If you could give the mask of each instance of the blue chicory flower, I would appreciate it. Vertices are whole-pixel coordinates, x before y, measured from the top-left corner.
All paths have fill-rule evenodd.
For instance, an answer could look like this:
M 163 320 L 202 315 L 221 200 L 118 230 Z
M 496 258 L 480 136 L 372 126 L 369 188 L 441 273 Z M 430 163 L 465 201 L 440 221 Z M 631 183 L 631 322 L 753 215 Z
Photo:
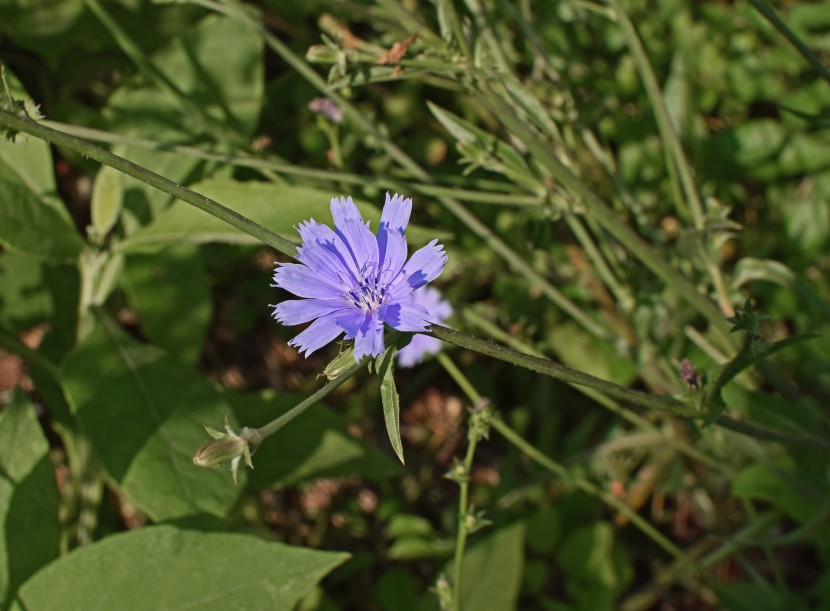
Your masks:
M 439 276 L 448 258 L 436 239 L 414 253 L 408 261 L 405 231 L 411 212 L 412 200 L 397 194 L 391 197 L 387 193 L 377 236 L 372 233 L 351 198 L 333 198 L 330 203 L 335 230 L 312 219 L 299 225 L 298 230 L 303 242 L 296 255 L 297 263 L 279 263 L 274 274 L 274 286 L 284 289 L 301 298 L 272 305 L 274 317 L 282 324 L 293 325 L 314 321 L 289 342 L 307 356 L 345 333 L 346 339 L 355 339 L 354 354 L 358 362 L 364 355 L 378 356 L 384 352 L 384 323 L 400 331 L 415 332 L 426 331 L 431 318 L 429 310 L 414 301 L 413 292 Z
M 441 348 L 441 342 L 436 338 L 419 334 L 415 334 L 407 345 L 397 352 L 398 366 L 406 368 L 412 367 L 422 362 L 425 356 L 438 353 Z M 413 292 L 413 302 L 423 306 L 430 314 L 429 323 L 440 324 L 452 315 L 453 311 L 450 303 L 443 299 L 439 290 L 429 286 L 423 286 Z

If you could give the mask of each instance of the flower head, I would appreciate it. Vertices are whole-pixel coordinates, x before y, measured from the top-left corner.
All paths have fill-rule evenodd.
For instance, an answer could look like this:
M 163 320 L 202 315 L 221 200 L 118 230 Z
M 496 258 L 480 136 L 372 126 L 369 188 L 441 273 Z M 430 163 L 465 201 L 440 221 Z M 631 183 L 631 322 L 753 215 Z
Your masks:
M 315 321 L 288 343 L 308 355 L 342 335 L 355 341 L 354 355 L 357 362 L 365 355 L 377 356 L 384 352 L 384 323 L 400 331 L 418 332 L 427 330 L 431 316 L 426 308 L 414 301 L 413 292 L 439 276 L 448 258 L 435 239 L 408 258 L 405 231 L 411 212 L 412 200 L 397 194 L 391 197 L 387 194 L 377 235 L 372 233 L 351 198 L 333 198 L 330 204 L 335 230 L 312 220 L 302 223 L 297 227 L 303 241 L 296 257 L 299 263 L 280 263 L 274 274 L 274 285 L 302 298 L 273 305 L 273 317 L 286 326 Z
M 438 353 L 441 348 L 441 342 L 436 338 L 419 334 L 415 334 L 406 346 L 397 352 L 398 365 L 405 368 L 412 367 L 422 362 L 425 356 Z M 442 323 L 451 316 L 453 311 L 451 305 L 445 300 L 437 289 L 427 286 L 423 286 L 413 292 L 413 302 L 423 306 L 430 314 L 429 322 L 437 324 Z
M 343 112 L 335 102 L 328 98 L 322 97 L 316 97 L 309 102 L 308 107 L 314 113 L 322 115 L 329 119 L 335 123 L 342 123 L 343 117 Z

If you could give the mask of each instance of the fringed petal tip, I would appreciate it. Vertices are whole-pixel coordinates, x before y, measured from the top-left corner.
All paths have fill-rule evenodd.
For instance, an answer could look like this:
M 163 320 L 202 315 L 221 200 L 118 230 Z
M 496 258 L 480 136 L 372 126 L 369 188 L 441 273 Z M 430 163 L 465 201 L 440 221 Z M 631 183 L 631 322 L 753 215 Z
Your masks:
M 386 196 L 386 200 L 382 211 L 381 224 L 387 226 L 390 230 L 394 229 L 403 233 L 408 224 L 411 213 L 412 203 L 412 199 L 404 197 L 396 193 L 392 197 L 387 191 Z

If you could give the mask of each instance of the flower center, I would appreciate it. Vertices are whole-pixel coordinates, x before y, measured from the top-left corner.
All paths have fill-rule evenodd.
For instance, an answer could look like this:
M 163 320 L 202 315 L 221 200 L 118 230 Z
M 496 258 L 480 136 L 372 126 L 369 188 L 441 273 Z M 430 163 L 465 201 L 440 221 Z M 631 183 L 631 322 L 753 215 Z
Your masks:
M 379 282 L 380 276 L 377 270 L 377 266 L 371 262 L 366 262 L 360 270 L 356 285 L 346 285 L 346 293 L 348 297 L 356 307 L 367 313 L 377 310 L 382 304 L 387 292 L 387 286 Z

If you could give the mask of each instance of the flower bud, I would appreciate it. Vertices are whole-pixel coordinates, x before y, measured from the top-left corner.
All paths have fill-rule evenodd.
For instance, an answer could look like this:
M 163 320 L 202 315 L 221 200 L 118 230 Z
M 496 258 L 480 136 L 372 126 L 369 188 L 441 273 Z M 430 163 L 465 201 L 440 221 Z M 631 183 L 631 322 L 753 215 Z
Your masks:
M 225 432 L 221 432 L 206 426 L 204 427 L 206 431 L 214 440 L 203 445 L 197 450 L 192 459 L 194 465 L 201 467 L 210 468 L 229 463 L 234 483 L 237 484 L 237 473 L 243 457 L 248 468 L 253 468 L 251 456 L 263 439 L 259 430 L 246 427 L 238 433 L 231 429 L 226 418 Z
M 227 438 L 206 443 L 197 450 L 192 459 L 194 464 L 201 467 L 212 468 L 233 460 L 238 457 L 243 456 L 248 447 L 247 442 L 240 437 L 227 437 Z

